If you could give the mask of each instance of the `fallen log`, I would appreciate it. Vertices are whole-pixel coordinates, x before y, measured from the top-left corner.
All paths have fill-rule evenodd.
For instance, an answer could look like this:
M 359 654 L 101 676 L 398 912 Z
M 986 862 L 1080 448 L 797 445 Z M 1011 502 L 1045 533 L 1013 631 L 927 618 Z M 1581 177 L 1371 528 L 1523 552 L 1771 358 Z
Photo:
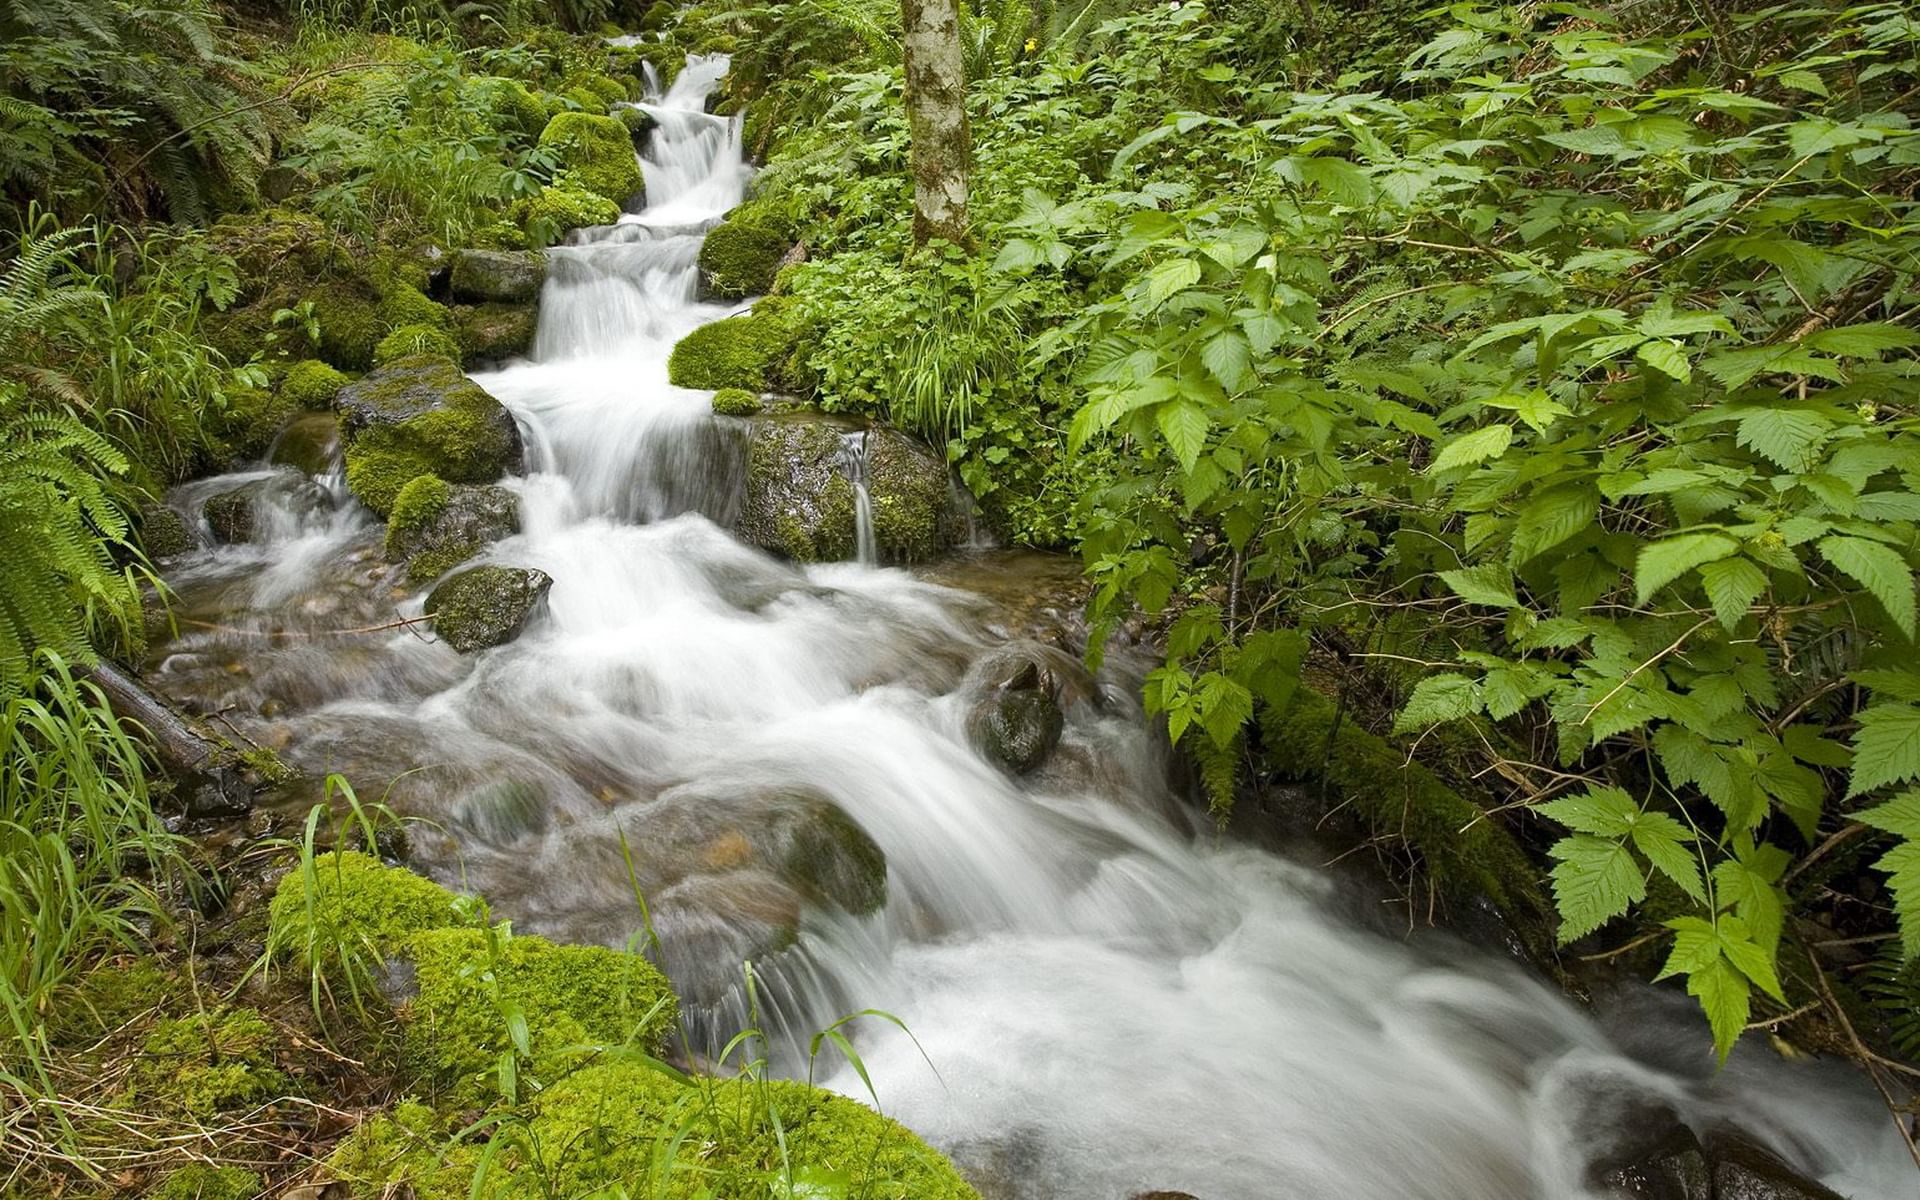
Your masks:
M 117 719 L 139 725 L 160 766 L 179 783 L 188 818 L 224 818 L 245 815 L 252 807 L 256 787 L 247 770 L 242 752 L 226 739 L 182 713 L 150 691 L 141 681 L 115 664 L 104 660 L 82 673 L 103 694 Z

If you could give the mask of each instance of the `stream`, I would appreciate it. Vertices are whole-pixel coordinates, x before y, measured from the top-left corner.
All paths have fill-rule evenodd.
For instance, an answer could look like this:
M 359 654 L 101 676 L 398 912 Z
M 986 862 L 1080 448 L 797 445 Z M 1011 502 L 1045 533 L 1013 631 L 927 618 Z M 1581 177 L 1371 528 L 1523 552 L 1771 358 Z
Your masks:
M 1038 622 L 1008 616 L 1006 596 L 1033 600 L 1060 572 L 1035 556 L 993 551 L 922 572 L 874 566 L 869 529 L 858 560 L 796 568 L 731 536 L 743 483 L 746 421 L 713 416 L 709 393 L 669 386 L 664 363 L 678 337 L 740 308 L 697 300 L 697 255 L 704 232 L 745 195 L 739 121 L 703 111 L 726 60 L 696 57 L 646 107 L 658 123 L 643 161 L 649 207 L 553 249 L 532 359 L 473 376 L 521 422 L 530 473 L 514 480 L 523 528 L 484 557 L 552 576 L 546 607 L 515 642 L 465 658 L 416 627 L 336 637 L 420 614 L 423 596 L 382 559 L 380 523 L 347 495 L 327 429 L 307 421 L 311 471 L 236 475 L 187 486 L 172 502 L 198 520 L 198 500 L 238 481 L 267 481 L 253 542 L 206 547 L 170 565 L 181 632 L 155 646 L 145 677 L 166 694 L 226 719 L 309 775 L 340 770 L 410 817 L 415 867 L 482 894 L 523 933 L 624 946 L 642 930 L 624 840 L 698 1051 L 757 1018 L 779 1071 L 805 1076 L 807 1036 L 858 1008 L 895 1013 L 913 1036 L 871 1017 L 852 1027 L 882 1109 L 951 1154 L 990 1200 L 1116 1200 L 1160 1188 L 1214 1200 L 1576 1200 L 1593 1195 L 1588 1166 L 1639 1108 L 1666 1104 L 1701 1132 L 1726 1121 L 1854 1200 L 1912 1198 L 1915 1172 L 1877 1096 L 1845 1065 L 1785 1060 L 1751 1037 L 1716 1074 L 1706 1030 L 1683 995 L 1638 988 L 1588 1013 L 1516 962 L 1438 934 L 1392 937 L 1373 902 L 1316 867 L 1197 828 L 1167 784 L 1167 763 L 1137 704 L 1140 663 L 1121 655 L 1095 678 Z M 1015 777 L 983 757 L 968 727 L 981 696 L 1022 670 L 1053 680 L 1066 708 L 1061 744 L 1040 771 Z M 823 1056 L 815 1078 L 865 1099 L 857 1073 Z M 751 958 L 757 978 L 751 1007 L 740 964 Z

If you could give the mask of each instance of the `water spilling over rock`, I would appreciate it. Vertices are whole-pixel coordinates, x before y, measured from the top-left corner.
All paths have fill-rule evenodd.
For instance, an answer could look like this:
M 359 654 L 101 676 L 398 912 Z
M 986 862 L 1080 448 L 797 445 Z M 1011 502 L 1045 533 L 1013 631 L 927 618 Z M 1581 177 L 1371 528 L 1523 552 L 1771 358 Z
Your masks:
M 1569 1200 L 1610 1194 L 1595 1164 L 1618 1149 L 1617 1114 L 1592 1098 L 1621 1093 L 1663 1106 L 1703 1139 L 1734 1122 L 1790 1166 L 1856 1198 L 1911 1195 L 1911 1166 L 1876 1098 L 1842 1067 L 1781 1062 L 1746 1046 L 1716 1075 L 1704 1033 L 1663 997 L 1633 993 L 1607 1028 L 1518 966 L 1436 938 L 1389 937 L 1323 872 L 1191 829 L 1136 702 L 1139 667 L 1120 656 L 1097 678 L 1060 646 L 1010 639 L 1044 630 L 1048 609 L 1024 576 L 1005 574 L 1005 601 L 973 595 L 962 568 L 932 578 L 850 562 L 783 562 L 730 534 L 746 489 L 747 421 L 713 416 L 711 394 L 669 385 L 666 356 L 681 334 L 735 310 L 698 300 L 699 239 L 745 192 L 738 123 L 703 111 L 725 60 L 697 57 L 650 103 L 646 209 L 551 252 L 533 355 L 476 379 L 511 411 L 525 441 L 527 475 L 499 483 L 517 494 L 519 530 L 478 555 L 546 597 L 510 622 L 519 636 L 465 654 L 418 626 L 426 585 L 384 561 L 379 527 L 333 483 L 328 510 L 261 524 L 268 536 L 187 555 L 171 575 L 191 624 L 149 664 L 158 685 L 234 722 L 308 772 L 340 771 L 422 824 L 412 839 L 421 868 L 484 893 L 517 927 L 562 939 L 622 946 L 641 928 L 634 883 L 645 895 L 696 1046 L 715 1049 L 747 1019 L 739 962 L 752 957 L 779 1070 L 807 1073 L 806 1036 L 859 1007 L 897 1013 L 913 1036 L 875 1020 L 853 1029 L 884 1108 L 957 1156 L 990 1198 L 1110 1200 L 1133 1195 L 1350 1200 Z M 865 445 L 877 554 L 889 554 L 881 441 Z M 174 500 L 195 522 L 209 489 L 252 485 L 252 476 L 212 481 Z M 865 1093 L 857 1074 L 823 1061 L 815 1071 L 849 1094 Z M 861 536 L 852 495 L 836 556 L 852 559 Z

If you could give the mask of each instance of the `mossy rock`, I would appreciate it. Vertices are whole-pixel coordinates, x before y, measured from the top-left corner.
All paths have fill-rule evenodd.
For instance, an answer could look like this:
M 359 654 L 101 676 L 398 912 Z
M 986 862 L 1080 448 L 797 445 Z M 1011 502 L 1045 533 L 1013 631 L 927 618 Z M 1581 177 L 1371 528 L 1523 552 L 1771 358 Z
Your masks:
M 1285 710 L 1265 712 L 1260 726 L 1264 762 L 1284 776 L 1324 784 L 1335 803 L 1344 802 L 1360 812 L 1377 836 L 1398 839 L 1420 854 L 1441 893 L 1460 903 L 1484 896 L 1538 950 L 1549 946 L 1550 908 L 1539 888 L 1539 873 L 1518 841 L 1486 810 L 1451 787 L 1418 762 L 1409 762 L 1404 751 L 1359 726 L 1350 714 L 1341 715 L 1331 700 L 1303 684 Z
M 205 1163 L 191 1163 L 172 1172 L 155 1188 L 146 1194 L 149 1200 L 251 1200 L 263 1192 L 263 1182 L 257 1173 L 236 1167 L 220 1167 Z
M 454 253 L 450 284 L 454 296 L 462 301 L 524 303 L 537 301 L 547 273 L 546 256 L 536 251 L 509 251 L 466 249 Z
M 198 548 L 198 542 L 186 520 L 177 511 L 163 505 L 153 504 L 141 509 L 140 530 L 140 543 L 145 554 L 151 559 L 156 560 L 189 553 Z
M 532 351 L 537 334 L 538 310 L 534 305 L 525 304 L 490 303 L 458 306 L 454 311 L 462 364 L 470 367 L 525 356 Z
M 446 329 L 431 325 L 417 324 L 397 328 L 380 340 L 374 354 L 374 362 L 377 367 L 415 355 L 433 355 L 455 360 L 461 356 L 461 349 L 454 335 Z
M 500 1139 L 488 1169 L 500 1200 L 529 1200 L 550 1195 L 582 1196 L 621 1193 L 639 1200 L 693 1200 L 697 1197 L 743 1198 L 804 1192 L 807 1179 L 839 1179 L 846 1193 L 870 1200 L 979 1200 L 949 1161 L 904 1127 L 848 1098 L 797 1081 L 696 1077 L 682 1081 L 638 1062 L 623 1059 L 591 1065 L 560 1078 L 536 1097 L 524 1137 Z M 447 1141 L 430 1111 L 415 1103 L 364 1125 L 336 1150 L 329 1166 L 351 1188 L 351 1200 L 374 1200 L 405 1184 L 422 1200 L 464 1200 L 479 1161 L 479 1148 L 465 1145 L 443 1156 L 436 1152 Z M 783 1184 L 783 1163 L 792 1171 Z
M 546 110 L 537 97 L 519 80 L 497 76 L 481 76 L 468 79 L 464 85 L 470 94 L 476 96 L 488 113 L 493 128 L 509 135 L 512 141 L 530 143 L 539 136 L 547 121 Z
M 540 135 L 538 144 L 558 152 L 566 168 L 583 187 L 624 208 L 636 208 L 644 203 L 644 181 L 630 134 L 618 118 L 584 111 L 567 111 L 554 115 Z M 598 106 L 604 112 L 605 102 Z
M 409 1057 L 424 1074 L 460 1091 L 480 1093 L 475 1077 L 489 1073 L 510 1044 L 501 1002 L 516 1006 L 525 1017 L 534 1062 L 559 1065 L 571 1048 L 593 1044 L 625 1045 L 659 1055 L 678 1020 L 677 1002 L 665 977 L 646 958 L 597 946 L 559 945 L 531 935 L 502 939 L 501 931 L 461 928 L 422 933 L 409 942 L 404 955 L 413 966 L 417 992 L 401 1006 Z
M 512 641 L 544 598 L 553 580 L 543 572 L 531 568 L 485 565 L 461 572 L 439 583 L 426 599 L 425 612 L 434 618 L 435 631 L 449 646 L 462 653 L 471 653 Z
M 428 475 L 413 479 L 399 494 L 388 524 L 384 548 L 389 561 L 406 564 L 407 578 L 413 584 L 425 584 L 477 555 L 491 543 L 514 533 L 519 529 L 518 497 L 511 491 L 497 486 L 449 485 L 436 476 Z
M 516 203 L 513 211 L 516 220 L 525 231 L 530 242 L 549 245 L 574 229 L 615 224 L 622 214 L 619 205 L 582 186 L 574 175 L 564 172 L 552 184 L 542 188 L 536 196 Z
M 835 803 L 819 802 L 804 807 L 789 822 L 787 847 L 781 875 L 798 888 L 811 902 L 828 904 L 859 916 L 877 911 L 886 903 L 888 870 L 884 852 L 863 827 Z
M 379 310 L 380 321 L 389 329 L 423 326 L 439 330 L 450 330 L 453 325 L 453 314 L 446 306 L 430 298 L 417 280 L 395 280 L 391 285 L 384 288 Z M 426 273 L 423 269 L 417 274 L 423 280 Z
M 755 415 L 760 412 L 762 405 L 760 396 L 753 392 L 742 388 L 724 388 L 715 392 L 712 401 L 712 411 L 717 415 L 742 417 Z
M 945 465 L 907 436 L 884 426 L 856 433 L 817 413 L 792 412 L 755 421 L 749 452 L 746 486 L 736 532 L 750 543 L 798 562 L 833 561 L 853 555 L 857 536 L 855 491 L 849 477 L 849 436 L 865 437 L 867 481 L 877 549 L 884 560 L 894 562 L 926 561 L 956 541 L 964 530 Z
M 312 412 L 329 410 L 340 390 L 350 382 L 348 376 L 326 363 L 315 360 L 306 360 L 294 364 L 287 370 L 279 385 L 279 393 L 288 406 L 294 409 Z
M 129 1083 L 133 1102 L 149 1110 L 173 1112 L 199 1118 L 261 1103 L 283 1093 L 290 1082 L 275 1064 L 274 1047 L 282 1041 L 280 1033 L 251 1008 L 213 1009 L 159 1022 L 144 1041 Z
M 652 132 L 657 125 L 656 119 L 644 109 L 632 106 L 621 106 L 612 113 L 627 130 L 636 151 L 643 150 Z
M 330 977 L 339 978 L 345 973 L 339 949 L 385 958 L 399 951 L 411 938 L 424 931 L 459 925 L 457 897 L 434 882 L 403 869 L 384 866 L 378 860 L 358 851 L 336 851 L 315 856 L 310 864 L 291 871 L 279 882 L 269 906 L 268 952 L 276 959 L 304 970 L 317 964 Z
M 381 516 L 389 515 L 401 489 L 416 476 L 431 474 L 453 483 L 488 483 L 522 466 L 522 444 L 514 419 L 501 403 L 463 374 L 451 359 L 428 354 L 398 359 L 341 390 L 335 398 L 346 438 L 347 485 L 362 502 Z
M 211 410 L 207 424 L 210 430 L 226 447 L 236 462 L 254 461 L 263 455 L 280 429 L 297 409 L 290 398 L 281 393 L 253 387 L 233 387 L 224 391 L 222 407 Z
M 777 271 L 793 243 L 783 232 L 748 220 L 730 218 L 709 232 L 701 245 L 698 261 L 702 291 L 707 298 L 732 301 L 766 293 L 771 289 Z
M 153 1015 L 166 1012 L 180 995 L 181 981 L 150 956 L 111 962 L 96 968 L 77 982 L 63 989 L 46 1022 L 47 1036 L 57 1046 L 83 1046 Z
M 786 299 L 770 298 L 759 301 L 750 312 L 697 327 L 680 340 L 671 351 L 668 365 L 669 381 L 677 386 L 709 390 L 737 388 L 760 393 L 783 392 L 802 394 L 812 391 L 812 379 L 800 360 L 801 344 L 809 330 L 803 315 Z
M 304 299 L 313 303 L 312 314 L 319 326 L 318 357 L 344 370 L 361 371 L 373 366 L 374 352 L 385 329 L 378 316 L 379 294 L 360 280 L 341 280 L 320 285 L 307 292 Z

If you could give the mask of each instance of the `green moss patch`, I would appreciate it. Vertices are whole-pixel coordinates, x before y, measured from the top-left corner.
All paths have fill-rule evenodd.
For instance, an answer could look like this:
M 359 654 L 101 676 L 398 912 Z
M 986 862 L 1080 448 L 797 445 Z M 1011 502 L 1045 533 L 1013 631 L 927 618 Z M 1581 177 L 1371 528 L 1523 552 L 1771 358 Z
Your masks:
M 340 967 L 338 948 L 380 956 L 392 954 L 417 933 L 457 925 L 456 897 L 438 884 L 402 869 L 383 866 L 378 860 L 358 851 L 340 851 L 315 856 L 311 871 L 297 868 L 281 880 L 269 905 L 268 952 L 304 968 L 318 961 L 330 974 Z
M 540 134 L 539 145 L 558 151 L 566 167 L 582 187 L 622 207 L 644 193 L 644 181 L 627 127 L 616 118 L 583 111 L 569 111 L 555 115 Z M 597 105 L 603 112 L 610 100 Z
M 461 349 L 454 335 L 445 328 L 435 325 L 415 324 L 396 329 L 381 339 L 376 348 L 373 357 L 375 365 L 385 365 L 414 355 L 429 354 L 456 360 L 460 357 Z
M 511 416 L 497 400 L 465 376 L 449 357 L 430 355 L 402 357 L 341 391 L 336 398 L 348 438 L 346 461 L 348 486 L 363 503 L 382 516 L 390 514 L 401 490 L 417 476 L 431 474 L 453 483 L 488 483 L 520 465 L 520 436 Z
M 759 412 L 761 407 L 760 397 L 754 392 L 741 388 L 723 388 L 716 391 L 712 401 L 712 409 L 715 414 L 729 416 L 750 416 Z
M 760 301 L 750 312 L 696 328 L 673 347 L 668 366 L 670 382 L 678 386 L 712 390 L 736 388 L 759 393 L 771 391 L 807 391 L 808 376 L 797 358 L 807 325 L 798 310 L 785 300 L 771 298 Z
M 772 288 L 775 275 L 792 244 L 782 231 L 746 218 L 730 218 L 710 232 L 702 243 L 699 258 L 701 279 L 707 293 L 717 299 L 734 300 L 765 293 Z
M 323 411 L 330 409 L 338 392 L 350 382 L 349 378 L 336 368 L 316 360 L 306 360 L 294 364 L 287 371 L 280 384 L 280 396 L 293 408 L 305 411 Z
M 616 223 L 621 215 L 620 205 L 584 186 L 573 172 L 562 172 L 551 185 L 544 187 L 536 196 L 515 204 L 514 214 L 532 242 L 549 245 L 573 229 Z
M 170 1173 L 155 1189 L 148 1193 L 149 1200 L 251 1200 L 262 1193 L 263 1185 L 259 1174 L 238 1167 L 218 1167 L 204 1163 L 192 1163 Z
M 276 1068 L 273 1050 L 280 1036 L 256 1011 L 237 1008 L 198 1013 L 158 1023 L 145 1041 L 130 1083 L 135 1101 L 153 1111 L 179 1111 L 197 1119 L 263 1102 L 284 1093 L 289 1080 Z
M 463 305 L 454 310 L 462 363 L 469 366 L 524 356 L 531 352 L 537 335 L 537 309 L 531 304 L 486 303 L 475 305 Z
M 449 929 L 420 934 L 409 943 L 406 953 L 415 966 L 418 992 L 404 1007 L 407 1043 L 417 1065 L 445 1083 L 485 1091 L 476 1078 L 492 1071 L 501 1053 L 511 1046 L 503 1013 L 509 1006 L 524 1015 L 534 1062 L 554 1065 L 572 1048 L 594 1044 L 630 1045 L 658 1054 L 677 1021 L 677 1002 L 665 977 L 646 959 L 597 946 L 558 945 L 537 937 L 517 936 L 501 941 L 498 933 L 472 929 Z

